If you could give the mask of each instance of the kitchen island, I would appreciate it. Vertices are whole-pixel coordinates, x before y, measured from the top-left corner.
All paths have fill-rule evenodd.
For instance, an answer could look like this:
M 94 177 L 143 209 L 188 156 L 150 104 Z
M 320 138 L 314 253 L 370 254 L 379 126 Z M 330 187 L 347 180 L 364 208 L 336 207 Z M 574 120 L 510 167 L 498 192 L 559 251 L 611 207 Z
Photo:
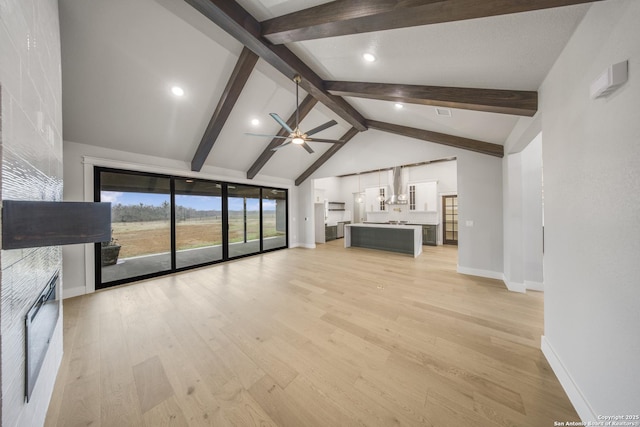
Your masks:
M 344 229 L 344 239 L 345 247 L 358 247 L 390 251 L 408 254 L 416 257 L 422 253 L 422 227 L 414 225 L 378 224 L 347 224 Z

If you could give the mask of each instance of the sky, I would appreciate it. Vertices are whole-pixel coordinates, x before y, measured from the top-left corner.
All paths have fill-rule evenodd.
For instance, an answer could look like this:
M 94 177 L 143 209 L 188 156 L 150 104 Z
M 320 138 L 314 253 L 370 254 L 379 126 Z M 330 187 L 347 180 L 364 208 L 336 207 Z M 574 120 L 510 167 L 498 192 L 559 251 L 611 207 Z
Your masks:
M 101 191 L 101 201 L 114 204 L 131 205 L 137 205 L 141 203 L 145 205 L 160 206 L 166 201 L 168 203 L 170 199 L 169 195 L 165 194 Z M 221 210 L 221 197 L 217 196 L 196 196 L 176 195 L 176 204 L 180 206 L 191 208 L 198 210 Z M 243 210 L 243 199 L 233 197 L 229 199 L 229 210 Z M 259 199 L 247 199 L 247 208 L 249 211 L 254 210 L 259 210 Z M 275 200 L 263 200 L 263 210 L 275 210 Z

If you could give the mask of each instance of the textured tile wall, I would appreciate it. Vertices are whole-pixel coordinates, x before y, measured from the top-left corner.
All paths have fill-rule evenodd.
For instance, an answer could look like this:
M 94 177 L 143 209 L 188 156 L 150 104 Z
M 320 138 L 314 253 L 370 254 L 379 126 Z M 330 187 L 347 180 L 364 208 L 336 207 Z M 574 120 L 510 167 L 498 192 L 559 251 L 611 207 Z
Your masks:
M 0 178 L 2 200 L 62 200 L 62 131 L 60 43 L 57 0 L 0 0 L 0 23 L 1 151 L 2 164 Z M 61 251 L 58 247 L 0 251 L 0 307 L 2 412 L 0 425 L 5 426 L 42 426 L 62 352 L 61 319 L 56 331 L 30 403 L 24 404 L 24 315 L 48 280 L 61 266 Z

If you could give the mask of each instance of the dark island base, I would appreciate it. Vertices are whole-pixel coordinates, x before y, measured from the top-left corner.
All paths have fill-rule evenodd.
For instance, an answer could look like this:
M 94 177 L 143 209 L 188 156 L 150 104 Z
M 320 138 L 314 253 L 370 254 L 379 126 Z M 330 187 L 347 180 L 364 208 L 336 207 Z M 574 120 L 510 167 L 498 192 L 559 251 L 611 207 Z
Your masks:
M 351 227 L 351 247 L 358 247 L 391 251 L 406 254 L 414 255 L 414 230 L 410 229 L 405 230 L 382 228 L 356 227 Z

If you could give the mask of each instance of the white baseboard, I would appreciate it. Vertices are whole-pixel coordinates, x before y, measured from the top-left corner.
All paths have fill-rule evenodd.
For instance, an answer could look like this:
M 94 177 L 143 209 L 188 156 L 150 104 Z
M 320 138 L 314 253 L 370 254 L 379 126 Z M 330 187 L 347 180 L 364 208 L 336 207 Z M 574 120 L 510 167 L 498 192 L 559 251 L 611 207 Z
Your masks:
M 544 355 L 567 395 L 581 419 L 582 423 L 596 422 L 597 418 L 595 413 L 563 364 L 548 339 L 543 335 L 541 338 L 541 349 Z
M 86 289 L 83 285 L 79 287 L 67 288 L 63 288 L 62 296 L 64 300 L 65 299 L 75 297 L 81 295 L 83 295 L 87 293 Z
M 526 293 L 527 288 L 525 284 L 526 283 L 521 283 L 509 281 L 506 277 L 503 276 L 503 281 L 505 284 L 508 290 L 513 292 Z
M 292 248 L 299 247 L 310 249 L 315 249 L 316 247 L 315 243 L 313 244 L 295 243 L 296 244 L 292 244 L 288 247 Z
M 544 284 L 541 282 L 525 281 L 524 284 L 527 290 L 538 291 L 543 292 L 544 290 Z
M 482 277 L 494 279 L 503 280 L 503 273 L 486 270 L 469 268 L 467 267 L 463 267 L 457 264 L 457 271 L 458 273 L 470 275 Z

